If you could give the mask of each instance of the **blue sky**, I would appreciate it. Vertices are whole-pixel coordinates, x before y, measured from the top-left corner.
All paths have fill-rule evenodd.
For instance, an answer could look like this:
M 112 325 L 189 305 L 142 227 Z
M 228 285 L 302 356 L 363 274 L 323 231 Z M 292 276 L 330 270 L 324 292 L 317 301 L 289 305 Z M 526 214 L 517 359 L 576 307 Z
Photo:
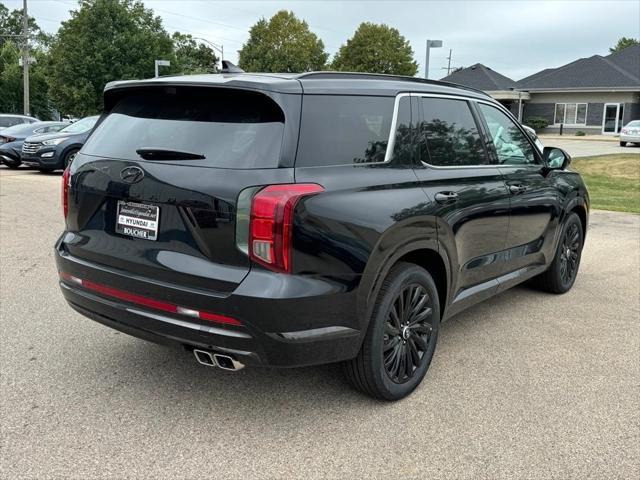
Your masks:
M 452 66 L 467 66 L 480 62 L 516 80 L 545 68 L 556 67 L 580 58 L 596 54 L 605 55 L 621 36 L 640 37 L 640 0 L 518 1 L 514 0 L 384 1 L 235 1 L 145 0 L 145 5 L 162 17 L 165 28 L 170 32 L 177 30 L 224 45 L 225 57 L 232 61 L 237 61 L 237 51 L 247 39 L 249 27 L 262 17 L 269 17 L 281 9 L 291 10 L 310 25 L 311 30 L 323 40 L 329 53 L 334 54 L 362 21 L 385 23 L 398 29 L 410 42 L 420 66 L 420 75 L 424 74 L 425 39 L 443 39 L 444 48 L 431 50 L 430 78 L 440 78 L 446 74 L 447 56 L 452 48 Z M 74 0 L 29 0 L 30 13 L 46 31 L 55 32 L 61 22 L 69 17 L 69 11 L 78 5 Z M 22 0 L 0 0 L 10 9 L 22 7 Z

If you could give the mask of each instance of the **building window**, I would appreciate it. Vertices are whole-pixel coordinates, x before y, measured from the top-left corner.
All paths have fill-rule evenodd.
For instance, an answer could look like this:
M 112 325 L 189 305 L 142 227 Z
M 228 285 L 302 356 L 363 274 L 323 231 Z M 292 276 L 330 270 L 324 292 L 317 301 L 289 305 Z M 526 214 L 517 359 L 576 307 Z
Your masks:
M 580 125 L 586 125 L 587 103 L 555 103 L 555 116 L 554 123 L 557 124 Z

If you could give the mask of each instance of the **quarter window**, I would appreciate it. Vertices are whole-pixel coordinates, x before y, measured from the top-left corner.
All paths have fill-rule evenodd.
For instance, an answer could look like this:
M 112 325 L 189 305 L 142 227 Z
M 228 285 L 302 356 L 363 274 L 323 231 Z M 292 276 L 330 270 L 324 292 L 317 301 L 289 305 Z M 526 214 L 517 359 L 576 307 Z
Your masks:
M 555 114 L 554 123 L 557 124 L 582 125 L 586 125 L 587 103 L 557 103 L 555 106 Z
M 391 97 L 312 95 L 304 95 L 303 108 L 296 166 L 320 166 L 384 162 L 393 113 L 395 99 Z
M 421 160 L 435 166 L 462 166 L 485 165 L 490 163 L 485 152 L 477 125 L 467 102 L 462 100 L 422 97 L 423 118 L 418 129 L 418 142 L 421 154 Z
M 478 105 L 486 121 L 498 158 L 499 163 L 503 165 L 524 165 L 538 163 L 532 147 L 526 136 L 522 131 L 505 113 L 494 107 L 480 103 Z

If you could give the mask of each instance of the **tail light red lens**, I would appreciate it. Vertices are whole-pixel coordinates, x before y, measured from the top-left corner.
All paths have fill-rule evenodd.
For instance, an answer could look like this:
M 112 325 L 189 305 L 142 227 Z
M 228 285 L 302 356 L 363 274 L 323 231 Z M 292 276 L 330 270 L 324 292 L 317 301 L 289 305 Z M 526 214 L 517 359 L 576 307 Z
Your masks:
M 272 270 L 287 273 L 291 273 L 291 259 L 292 225 L 295 206 L 302 197 L 319 193 L 325 190 L 322 186 L 315 184 L 285 184 L 267 186 L 254 195 L 251 206 L 249 233 L 249 255 L 252 260 Z
M 64 217 L 66 220 L 68 212 L 68 195 L 71 177 L 69 167 L 67 167 L 64 171 L 62 176 L 61 197 L 61 203 L 63 211 Z

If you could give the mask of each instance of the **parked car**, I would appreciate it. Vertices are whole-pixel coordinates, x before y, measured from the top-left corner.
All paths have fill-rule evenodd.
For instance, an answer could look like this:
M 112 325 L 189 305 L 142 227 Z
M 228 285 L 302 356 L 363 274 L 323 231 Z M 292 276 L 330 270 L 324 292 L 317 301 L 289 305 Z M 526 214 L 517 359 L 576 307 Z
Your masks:
M 15 114 L 0 114 L 0 131 L 6 128 L 16 125 L 27 123 L 32 123 L 40 121 L 36 118 L 28 116 Z
M 60 169 L 64 169 L 74 158 L 86 140 L 99 117 L 91 116 L 68 125 L 57 133 L 43 134 L 28 137 L 24 142 L 22 149 L 22 162 L 26 165 L 35 167 L 44 172 L 49 172 Z
M 476 303 L 532 278 L 547 292 L 566 293 L 576 281 L 588 221 L 589 197 L 580 175 L 568 168 L 571 159 L 563 150 L 547 147 L 540 153 L 522 127 L 506 109 L 481 91 L 435 81 L 393 76 L 323 72 L 274 75 L 240 73 L 108 83 L 104 93 L 105 116 L 61 179 L 65 229 L 55 247 L 60 289 L 71 307 L 97 322 L 144 339 L 186 348 L 204 365 L 235 371 L 246 365 L 288 367 L 341 362 L 352 385 L 374 397 L 394 401 L 411 393 L 424 377 L 434 353 L 440 322 Z
M 67 122 L 50 122 L 38 122 L 27 124 L 20 124 L 4 129 L 0 134 L 0 161 L 10 168 L 17 168 L 21 165 L 22 146 L 25 139 L 29 136 L 57 132 L 70 124 Z
M 621 129 L 619 140 L 620 147 L 625 147 L 629 143 L 633 143 L 640 144 L 640 120 L 633 120 Z

